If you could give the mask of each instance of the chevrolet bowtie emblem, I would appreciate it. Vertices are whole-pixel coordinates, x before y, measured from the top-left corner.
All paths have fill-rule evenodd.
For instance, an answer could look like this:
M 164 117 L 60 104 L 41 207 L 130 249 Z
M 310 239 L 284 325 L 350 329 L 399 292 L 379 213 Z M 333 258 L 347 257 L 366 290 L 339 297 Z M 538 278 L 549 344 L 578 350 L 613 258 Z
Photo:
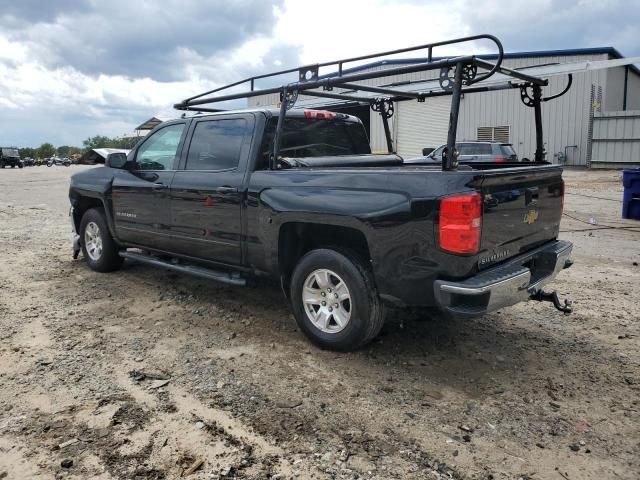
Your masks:
M 530 225 L 534 223 L 538 218 L 539 214 L 537 210 L 529 210 L 524 216 L 523 222 Z

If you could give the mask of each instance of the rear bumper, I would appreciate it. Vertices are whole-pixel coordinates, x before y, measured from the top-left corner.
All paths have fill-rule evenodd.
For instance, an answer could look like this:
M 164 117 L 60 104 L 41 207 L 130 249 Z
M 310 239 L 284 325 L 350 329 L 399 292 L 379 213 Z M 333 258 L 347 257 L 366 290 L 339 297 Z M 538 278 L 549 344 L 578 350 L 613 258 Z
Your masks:
M 529 299 L 532 294 L 554 279 L 561 270 L 571 265 L 570 256 L 572 249 L 572 243 L 565 241 L 553 241 L 490 269 L 481 272 L 474 276 L 462 281 L 453 281 L 437 280 L 434 284 L 434 293 L 437 304 L 443 311 L 459 316 L 473 317 L 485 314 Z

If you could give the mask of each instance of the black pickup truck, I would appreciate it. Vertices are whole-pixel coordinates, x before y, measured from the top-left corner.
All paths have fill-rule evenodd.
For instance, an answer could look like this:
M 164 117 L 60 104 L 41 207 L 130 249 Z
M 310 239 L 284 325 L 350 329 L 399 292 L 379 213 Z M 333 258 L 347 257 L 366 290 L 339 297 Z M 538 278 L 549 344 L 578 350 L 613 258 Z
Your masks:
M 267 276 L 279 281 L 302 331 L 318 346 L 343 351 L 355 349 L 372 340 L 380 332 L 387 306 L 435 307 L 454 315 L 474 317 L 531 298 L 550 299 L 541 289 L 570 263 L 571 243 L 557 239 L 562 212 L 564 188 L 559 165 L 514 163 L 461 165 L 446 171 L 435 165 L 408 165 L 395 153 L 372 155 L 366 132 L 359 118 L 329 111 L 283 107 L 276 109 L 265 108 L 202 114 L 166 122 L 158 126 L 128 154 L 111 154 L 104 167 L 89 169 L 72 176 L 70 190 L 76 257 L 81 250 L 90 268 L 102 272 L 117 270 L 126 258 L 239 286 L 253 276 Z

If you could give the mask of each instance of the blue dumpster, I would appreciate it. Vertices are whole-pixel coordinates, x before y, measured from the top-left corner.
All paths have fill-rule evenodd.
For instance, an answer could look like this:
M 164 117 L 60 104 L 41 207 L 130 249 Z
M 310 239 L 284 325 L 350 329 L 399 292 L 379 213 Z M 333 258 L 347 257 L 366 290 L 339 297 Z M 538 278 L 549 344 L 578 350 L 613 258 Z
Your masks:
M 624 188 L 623 199 L 623 209 L 622 216 L 623 218 L 640 220 L 640 168 L 628 169 L 623 170 L 623 184 Z

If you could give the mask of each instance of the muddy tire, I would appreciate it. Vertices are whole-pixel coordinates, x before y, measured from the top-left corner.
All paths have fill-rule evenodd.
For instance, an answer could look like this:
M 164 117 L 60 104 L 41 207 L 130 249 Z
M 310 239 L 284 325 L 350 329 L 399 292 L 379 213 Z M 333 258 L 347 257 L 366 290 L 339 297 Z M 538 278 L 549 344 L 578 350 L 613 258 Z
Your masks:
M 110 272 L 121 268 L 124 259 L 118 255 L 119 249 L 111 235 L 107 224 L 105 214 L 103 208 L 93 208 L 86 211 L 81 220 L 79 232 L 83 255 L 90 268 L 99 272 Z
M 324 349 L 346 352 L 355 350 L 365 345 L 378 335 L 383 325 L 385 316 L 385 308 L 378 295 L 372 273 L 364 261 L 351 251 L 334 249 L 316 249 L 303 256 L 295 267 L 290 283 L 290 298 L 294 315 L 298 326 L 311 342 Z

